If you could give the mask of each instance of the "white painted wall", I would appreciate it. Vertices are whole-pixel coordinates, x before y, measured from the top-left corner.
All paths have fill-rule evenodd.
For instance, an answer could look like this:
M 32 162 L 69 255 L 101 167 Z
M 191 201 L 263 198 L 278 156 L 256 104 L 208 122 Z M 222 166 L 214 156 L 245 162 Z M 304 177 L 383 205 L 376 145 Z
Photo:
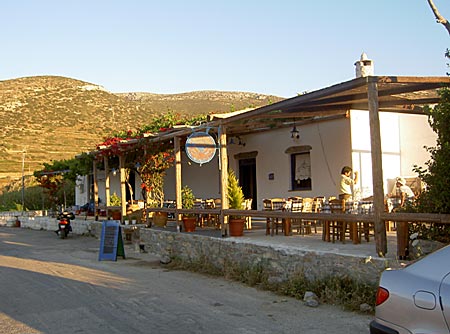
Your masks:
M 406 138 L 400 142 L 400 149 L 402 153 L 401 168 L 401 175 L 406 176 L 413 175 L 412 169 L 414 165 L 425 166 L 425 162 L 430 159 L 430 155 L 423 146 L 432 147 L 436 146 L 437 134 L 429 127 L 427 116 L 417 115 L 401 115 L 400 132 L 401 138 Z M 414 154 L 410 154 L 410 152 L 414 152 Z
M 89 202 L 89 182 L 88 180 L 90 178 L 87 176 L 78 176 L 77 178 L 75 190 L 75 205 L 81 206 Z
M 236 153 L 257 151 L 256 161 L 257 167 L 257 208 L 262 210 L 262 202 L 263 198 L 279 197 L 286 198 L 292 196 L 308 197 L 313 196 L 326 196 L 337 195 L 337 184 L 342 166 L 346 164 L 351 164 L 351 155 L 350 136 L 341 134 L 350 134 L 350 123 L 348 119 L 340 119 L 338 120 L 317 123 L 297 127 L 301 137 L 297 140 L 292 139 L 290 134 L 291 128 L 278 129 L 242 137 L 246 145 L 245 147 L 234 145 L 228 146 L 230 165 L 234 170 L 238 170 L 238 162 L 233 158 Z M 312 191 L 292 191 L 290 183 L 291 172 L 290 155 L 284 152 L 291 146 L 308 145 L 312 147 L 311 152 Z M 269 181 L 269 174 L 274 173 L 274 179 Z
M 359 186 L 363 191 L 362 197 L 372 195 L 372 175 L 370 155 L 370 131 L 367 111 L 351 111 L 350 117 L 299 126 L 300 138 L 296 140 L 292 139 L 290 134 L 291 128 L 276 129 L 269 131 L 240 137 L 246 146 L 228 145 L 229 166 L 238 173 L 238 162 L 234 158 L 235 154 L 256 151 L 257 208 L 262 209 L 263 198 L 299 196 L 305 197 L 322 196 L 335 196 L 339 193 L 337 187 L 342 167 L 348 165 L 359 171 L 361 176 Z M 399 175 L 412 176 L 412 166 L 416 164 L 423 165 L 429 158 L 429 154 L 423 149 L 423 145 L 434 146 L 436 142 L 436 136 L 429 126 L 425 116 L 380 113 L 380 125 L 382 134 L 383 172 L 385 181 Z M 183 153 L 182 158 L 182 184 L 190 186 L 197 198 L 220 198 L 220 176 L 217 153 L 212 161 L 201 166 L 193 162 Z M 290 186 L 290 155 L 285 153 L 289 147 L 308 145 L 312 147 L 310 153 L 311 159 L 312 191 L 291 191 Z M 167 173 L 165 185 L 165 199 L 175 199 L 175 170 L 173 166 Z M 115 176 L 111 175 L 110 188 L 112 193 L 120 194 L 120 181 L 119 174 Z M 104 178 L 99 174 L 99 196 L 105 204 L 105 187 Z M 140 180 L 137 176 L 135 188 L 135 199 L 141 199 Z M 77 193 L 77 204 L 81 205 L 87 202 L 87 194 Z M 275 176 L 273 180 L 268 180 L 271 173 Z M 85 191 L 89 190 L 86 182 Z M 389 191 L 385 185 L 385 192 Z

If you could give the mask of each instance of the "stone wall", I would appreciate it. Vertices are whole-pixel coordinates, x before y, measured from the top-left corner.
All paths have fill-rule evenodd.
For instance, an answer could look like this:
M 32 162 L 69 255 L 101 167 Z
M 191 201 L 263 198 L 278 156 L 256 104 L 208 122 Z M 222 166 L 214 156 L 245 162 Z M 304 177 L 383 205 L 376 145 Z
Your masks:
M 311 280 L 325 277 L 330 275 L 349 276 L 356 280 L 373 284 L 377 284 L 381 273 L 385 268 L 386 262 L 382 259 L 368 259 L 333 253 L 318 252 L 313 250 L 307 251 L 286 247 L 274 246 L 261 246 L 239 241 L 239 239 L 222 239 L 184 233 L 175 233 L 150 229 L 141 229 L 140 234 L 141 241 L 149 252 L 166 257 L 178 257 L 187 262 L 203 261 L 220 269 L 230 263 L 245 268 L 254 268 L 258 266 L 268 273 L 270 282 L 283 282 L 301 271 Z
M 20 228 L 27 228 L 35 230 L 58 230 L 58 221 L 55 217 L 36 215 L 27 215 L 23 216 L 19 213 L 16 215 L 0 215 L 0 226 L 14 226 L 13 223 L 17 218 L 20 222 Z M 76 220 L 71 220 L 72 232 L 79 235 L 95 235 L 99 238 L 101 231 L 101 222 L 95 222 L 83 219 L 74 219 Z M 100 232 L 96 230 L 100 229 Z
M 307 251 L 285 246 L 257 245 L 242 241 L 237 238 L 216 238 L 194 234 L 170 232 L 147 228 L 142 228 L 140 232 L 140 243 L 145 245 L 146 250 L 161 257 L 177 257 L 188 262 L 194 262 L 203 261 L 223 271 L 224 266 L 231 264 L 243 268 L 262 268 L 269 276 L 269 280 L 273 282 L 279 282 L 287 280 L 297 273 L 302 272 L 311 280 L 329 276 L 349 276 L 357 280 L 377 285 L 381 271 L 385 270 L 386 262 L 382 258 L 367 259 L 353 256 L 312 250 Z M 28 228 L 38 230 L 57 230 L 57 219 L 47 216 L 19 217 L 22 228 Z M 76 219 L 71 221 L 73 233 L 81 235 L 91 235 L 99 238 L 101 234 L 101 222 L 81 219 Z M 0 225 L 6 225 L 6 220 L 0 220 Z M 8 217 L 10 221 L 16 217 Z

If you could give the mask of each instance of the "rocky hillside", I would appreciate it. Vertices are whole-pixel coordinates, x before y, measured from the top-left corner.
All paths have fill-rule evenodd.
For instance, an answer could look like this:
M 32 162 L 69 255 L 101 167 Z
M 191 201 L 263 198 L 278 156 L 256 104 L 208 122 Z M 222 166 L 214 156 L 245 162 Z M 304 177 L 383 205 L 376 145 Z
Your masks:
M 22 167 L 22 151 L 26 150 L 25 159 L 25 172 L 30 173 L 41 168 L 43 162 L 73 158 L 77 154 L 94 149 L 103 137 L 122 130 L 139 128 L 146 124 L 156 115 L 170 111 L 185 115 L 207 114 L 215 112 L 224 112 L 241 109 L 251 106 L 261 106 L 282 99 L 278 97 L 252 93 L 236 92 L 204 91 L 176 94 L 128 93 L 114 94 L 97 85 L 69 78 L 53 76 L 38 76 L 0 81 L 0 126 L 4 130 L 0 132 L 1 143 L 0 148 L 0 179 L 20 176 Z

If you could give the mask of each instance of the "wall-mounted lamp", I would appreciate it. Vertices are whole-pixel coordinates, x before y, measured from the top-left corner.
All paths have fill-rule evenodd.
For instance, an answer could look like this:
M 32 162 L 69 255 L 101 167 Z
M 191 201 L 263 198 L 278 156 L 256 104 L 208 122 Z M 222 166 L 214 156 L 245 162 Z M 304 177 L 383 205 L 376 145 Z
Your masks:
M 244 143 L 243 141 L 239 136 L 237 137 L 238 141 L 238 145 L 245 147 L 246 143 L 245 145 L 245 141 Z
M 299 139 L 299 132 L 296 127 L 295 124 L 294 125 L 290 133 L 291 133 L 291 138 L 294 139 Z

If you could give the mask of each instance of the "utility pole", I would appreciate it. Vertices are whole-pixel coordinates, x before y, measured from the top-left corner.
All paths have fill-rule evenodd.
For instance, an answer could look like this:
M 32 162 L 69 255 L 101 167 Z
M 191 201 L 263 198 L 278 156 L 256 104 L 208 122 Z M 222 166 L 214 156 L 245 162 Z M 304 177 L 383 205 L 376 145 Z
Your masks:
M 25 158 L 26 150 L 25 147 L 22 151 L 22 213 L 24 210 L 24 200 L 25 180 L 24 182 L 25 178 L 24 174 Z

